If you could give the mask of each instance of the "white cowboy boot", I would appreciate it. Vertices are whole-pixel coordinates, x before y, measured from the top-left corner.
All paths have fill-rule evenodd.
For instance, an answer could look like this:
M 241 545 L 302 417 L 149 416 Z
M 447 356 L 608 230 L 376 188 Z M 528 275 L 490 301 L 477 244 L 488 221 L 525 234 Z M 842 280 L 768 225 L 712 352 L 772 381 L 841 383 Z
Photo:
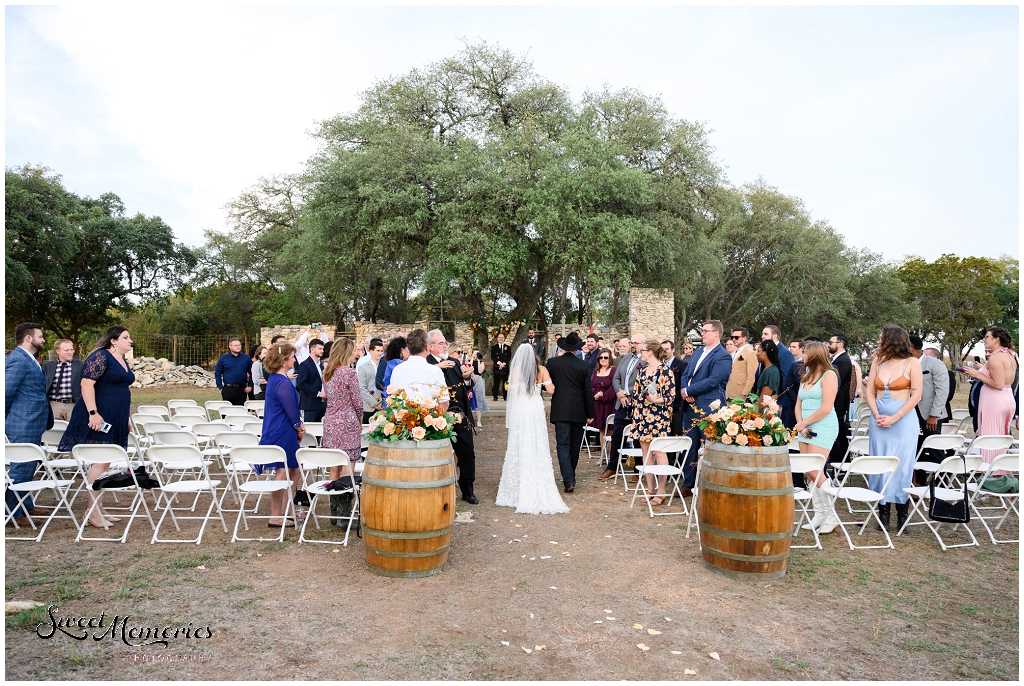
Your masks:
M 824 496 L 812 481 L 807 481 L 807 487 L 811 494 L 812 498 L 812 506 L 814 511 L 814 515 L 809 523 L 804 523 L 800 529 L 807 530 L 817 529 L 824 521 L 826 516 L 826 506 L 824 502 Z
M 824 520 L 817 530 L 819 535 L 832 533 L 839 525 L 840 521 L 834 509 L 831 504 L 827 494 L 821 492 L 822 507 L 826 515 Z

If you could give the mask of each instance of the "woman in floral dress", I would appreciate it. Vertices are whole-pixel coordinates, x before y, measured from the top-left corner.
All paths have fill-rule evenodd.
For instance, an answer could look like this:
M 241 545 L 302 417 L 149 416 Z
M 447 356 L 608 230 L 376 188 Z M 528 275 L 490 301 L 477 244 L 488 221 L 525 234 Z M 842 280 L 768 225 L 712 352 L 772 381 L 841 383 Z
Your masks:
M 633 418 L 632 437 L 640 442 L 644 466 L 655 462 L 660 465 L 668 465 L 667 453 L 659 451 L 651 454 L 649 450 L 653 438 L 668 436 L 671 428 L 672 404 L 675 393 L 675 385 L 672 372 L 661 362 L 669 356 L 658 341 L 649 342 L 641 354 L 642 367 L 637 372 L 633 393 Z M 656 493 L 650 502 L 652 506 L 661 505 L 665 500 L 665 477 L 660 475 L 657 479 Z M 646 474 L 648 493 L 654 491 L 654 475 Z
M 324 373 L 324 386 L 327 399 L 327 407 L 323 421 L 324 427 L 322 442 L 323 447 L 344 450 L 352 462 L 359 461 L 361 450 L 361 434 L 363 405 L 360 393 L 356 370 L 351 366 L 357 358 L 355 344 L 351 339 L 341 338 L 334 342 Z M 341 467 L 331 467 L 329 476 L 332 481 L 338 479 L 343 473 Z M 351 473 L 347 468 L 343 474 L 350 477 Z

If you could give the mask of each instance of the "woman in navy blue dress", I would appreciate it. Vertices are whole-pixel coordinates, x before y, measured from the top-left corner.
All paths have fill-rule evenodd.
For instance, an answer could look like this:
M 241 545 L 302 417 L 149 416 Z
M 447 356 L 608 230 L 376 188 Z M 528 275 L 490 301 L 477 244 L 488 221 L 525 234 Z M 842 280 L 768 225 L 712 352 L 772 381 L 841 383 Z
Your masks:
M 77 444 L 115 444 L 127 449 L 131 398 L 130 385 L 136 380 L 125 359 L 125 354 L 132 349 L 132 341 L 126 327 L 114 326 L 107 329 L 85 361 L 81 383 L 82 394 L 75 406 L 68 425 L 59 444 L 59 451 L 69 451 Z M 88 524 L 106 529 L 119 518 L 109 514 L 102 508 L 102 493 L 89 488 L 88 492 L 91 500 L 100 502 L 91 512 Z M 94 463 L 86 476 L 89 486 L 108 469 L 110 463 Z M 105 422 L 110 424 L 110 430 L 105 433 L 99 430 Z
M 253 466 L 257 473 L 262 473 L 263 469 L 276 470 L 275 479 L 282 480 L 289 477 L 295 485 L 301 485 L 301 476 L 296 455 L 299 443 L 305 432 L 299 410 L 298 393 L 285 373 L 293 368 L 296 350 L 291 344 L 280 342 L 271 346 L 263 364 L 269 373 L 265 394 L 264 415 L 260 445 L 275 445 L 281 447 L 286 454 L 287 470 L 282 462 Z M 283 490 L 272 494 L 271 517 L 276 519 L 268 520 L 268 527 L 294 526 L 294 522 L 285 520 L 288 492 Z

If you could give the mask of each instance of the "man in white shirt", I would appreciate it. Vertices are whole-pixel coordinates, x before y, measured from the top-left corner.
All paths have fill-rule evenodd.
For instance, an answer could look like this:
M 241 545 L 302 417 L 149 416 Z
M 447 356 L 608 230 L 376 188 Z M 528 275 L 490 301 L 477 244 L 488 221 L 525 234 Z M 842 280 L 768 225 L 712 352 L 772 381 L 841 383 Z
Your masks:
M 414 392 L 436 396 L 446 385 L 444 374 L 436 365 L 429 364 L 427 360 L 427 335 L 425 330 L 418 328 L 412 331 L 406 339 L 410 357 L 405 361 L 395 367 L 392 372 L 390 385 L 398 389 L 404 389 L 408 393 Z M 443 393 L 437 402 L 443 409 L 447 410 L 449 399 L 447 393 Z

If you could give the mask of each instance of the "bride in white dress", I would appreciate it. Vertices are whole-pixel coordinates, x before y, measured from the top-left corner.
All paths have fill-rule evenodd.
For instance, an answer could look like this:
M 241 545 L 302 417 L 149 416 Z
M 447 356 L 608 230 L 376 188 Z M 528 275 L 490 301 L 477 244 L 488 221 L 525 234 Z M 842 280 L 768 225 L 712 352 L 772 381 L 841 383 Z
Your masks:
M 569 511 L 559 493 L 554 476 L 544 407 L 540 392 L 542 386 L 552 393 L 555 387 L 543 366 L 539 371 L 534 349 L 526 342 L 517 349 L 510 366 L 506 412 L 506 427 L 508 431 L 507 449 L 496 501 L 496 505 L 514 507 L 517 513 L 544 514 L 564 513 Z

